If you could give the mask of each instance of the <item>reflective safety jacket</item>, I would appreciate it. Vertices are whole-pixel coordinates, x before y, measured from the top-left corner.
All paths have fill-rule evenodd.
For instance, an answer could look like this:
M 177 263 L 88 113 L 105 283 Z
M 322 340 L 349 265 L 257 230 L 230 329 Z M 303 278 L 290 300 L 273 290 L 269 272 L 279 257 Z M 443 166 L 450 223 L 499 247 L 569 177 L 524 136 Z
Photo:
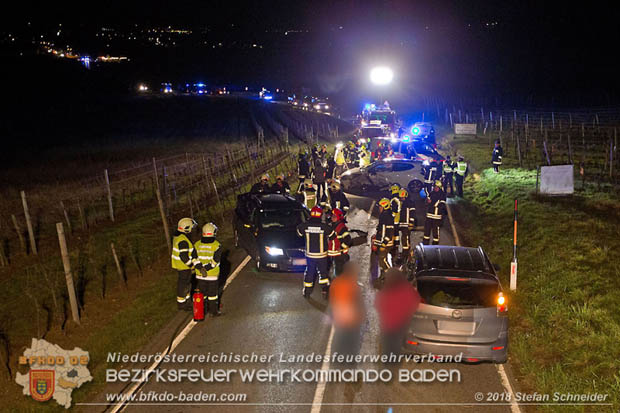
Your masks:
M 400 228 L 407 228 L 411 229 L 415 226 L 416 210 L 415 201 L 414 201 L 408 197 L 403 200 L 401 198 L 401 205 L 398 224 Z
M 444 164 L 443 171 L 444 175 L 449 176 L 449 177 L 453 175 L 454 172 L 456 172 L 456 163 L 455 163 L 447 161 Z
M 376 246 L 385 247 L 390 247 L 394 245 L 394 218 L 389 210 L 384 210 L 380 215 L 375 238 L 374 242 Z
M 196 278 L 198 279 L 211 281 L 218 279 L 220 272 L 221 250 L 221 246 L 219 242 L 212 237 L 203 237 L 201 240 L 194 244 L 197 254 L 197 260 L 202 264 L 202 268 L 206 269 L 207 274 L 206 278 L 200 271 L 196 271 Z
M 314 187 L 310 186 L 309 187 L 305 187 L 303 190 L 304 198 L 304 203 L 308 209 L 310 209 L 316 205 L 317 205 L 316 196 L 316 190 Z
M 194 260 L 197 256 L 193 245 L 185 233 L 176 232 L 172 242 L 172 247 L 171 262 L 172 268 L 180 271 L 192 269 L 194 265 Z
M 467 163 L 463 161 L 459 161 L 456 165 L 456 169 L 455 171 L 457 175 L 463 176 L 463 177 L 467 175 L 468 169 L 468 165 Z
M 401 201 L 398 195 L 399 194 L 394 194 L 390 201 L 390 207 L 392 215 L 394 218 L 394 222 L 397 223 L 399 222 L 399 217 L 401 206 Z
M 305 255 L 309 258 L 326 258 L 328 255 L 328 244 L 329 240 L 335 238 L 336 234 L 330 225 L 322 222 L 320 218 L 315 218 L 311 217 L 309 220 L 297 226 L 297 235 L 305 238 Z
M 305 178 L 310 176 L 310 165 L 305 155 L 300 155 L 298 159 L 298 174 L 299 178 Z
M 492 163 L 495 165 L 501 165 L 502 163 L 503 149 L 501 146 L 496 146 L 498 147 L 495 147 L 492 153 Z
M 342 254 L 348 254 L 352 239 L 349 231 L 346 225 L 344 220 L 340 220 L 342 221 L 337 222 L 334 228 L 336 235 L 334 238 L 329 240 L 328 256 L 338 256 Z
M 337 208 L 342 210 L 346 214 L 350 208 L 350 204 L 346 196 L 342 190 L 334 191 L 328 189 L 329 195 L 330 205 L 333 210 Z
M 445 193 L 441 190 L 438 191 L 432 191 L 429 196 L 428 200 L 430 200 L 427 205 L 427 209 L 426 218 L 441 220 L 443 216 L 447 215 L 446 199 Z
M 364 148 L 362 148 L 359 153 L 359 167 L 361 168 L 370 165 L 370 153 Z
M 336 165 L 341 166 L 343 166 L 345 163 L 346 162 L 343 150 L 341 149 L 339 149 L 336 151 L 335 160 Z

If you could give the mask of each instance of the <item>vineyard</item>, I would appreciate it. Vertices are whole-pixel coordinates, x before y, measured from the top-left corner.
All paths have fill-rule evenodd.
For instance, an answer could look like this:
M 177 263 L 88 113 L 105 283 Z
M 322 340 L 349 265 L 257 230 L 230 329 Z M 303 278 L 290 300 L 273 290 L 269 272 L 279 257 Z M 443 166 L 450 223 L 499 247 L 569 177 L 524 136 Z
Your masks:
M 495 140 L 501 140 L 505 157 L 515 159 L 520 167 L 531 169 L 546 165 L 575 164 L 576 182 L 580 182 L 582 187 L 588 182 L 595 182 L 600 190 L 615 191 L 620 181 L 620 160 L 617 153 L 618 143 L 618 128 L 620 128 L 620 110 L 612 109 L 563 112 L 534 110 L 530 111 L 518 110 L 505 110 L 485 111 L 483 107 L 476 110 L 468 110 L 436 105 L 427 106 L 427 113 L 446 125 L 453 127 L 455 123 L 476 123 L 479 138 L 488 140 L 489 154 Z
M 335 140 L 339 130 L 346 132 L 347 124 L 334 118 L 271 105 L 265 107 L 251 106 L 243 119 L 250 128 L 241 138 L 193 140 L 187 151 L 176 155 L 134 159 L 129 162 L 110 162 L 114 166 L 87 177 L 75 180 L 55 180 L 55 184 L 40 184 L 24 190 L 9 186 L 2 189 L 3 201 L 0 208 L 0 315 L 0 357 L 9 375 L 15 368 L 15 349 L 27 343 L 31 337 L 44 337 L 52 330 L 65 331 L 68 325 L 76 326 L 92 307 L 116 301 L 119 289 L 134 288 L 146 282 L 142 276 L 160 265 L 163 257 L 167 257 L 170 249 L 171 233 L 177 220 L 184 216 L 192 217 L 202 224 L 208 221 L 216 222 L 221 229 L 228 230 L 229 214 L 236 204 L 236 195 L 246 192 L 262 173 L 269 172 L 273 178 L 280 173 L 292 180 L 296 169 L 296 147 L 291 141 L 305 144 L 319 140 Z M 67 287 L 67 278 L 72 280 L 75 293 L 75 305 Z M 63 258 L 63 240 L 67 245 L 67 256 Z M 29 323 L 20 322 L 25 314 Z

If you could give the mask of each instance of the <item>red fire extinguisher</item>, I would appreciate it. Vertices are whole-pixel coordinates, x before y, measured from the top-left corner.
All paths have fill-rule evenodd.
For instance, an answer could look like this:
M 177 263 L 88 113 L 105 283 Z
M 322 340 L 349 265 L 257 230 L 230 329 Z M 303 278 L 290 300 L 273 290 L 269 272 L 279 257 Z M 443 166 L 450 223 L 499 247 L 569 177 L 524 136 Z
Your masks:
M 193 293 L 193 315 L 194 321 L 204 321 L 205 315 L 204 295 L 199 292 Z

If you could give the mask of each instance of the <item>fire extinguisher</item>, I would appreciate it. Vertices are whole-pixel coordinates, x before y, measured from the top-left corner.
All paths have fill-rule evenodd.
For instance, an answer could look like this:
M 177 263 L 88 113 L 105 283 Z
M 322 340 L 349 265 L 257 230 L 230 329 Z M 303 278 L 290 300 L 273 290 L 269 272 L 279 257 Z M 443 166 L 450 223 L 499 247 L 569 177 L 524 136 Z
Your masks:
M 205 315 L 204 295 L 198 291 L 193 294 L 193 317 L 194 321 L 204 321 Z

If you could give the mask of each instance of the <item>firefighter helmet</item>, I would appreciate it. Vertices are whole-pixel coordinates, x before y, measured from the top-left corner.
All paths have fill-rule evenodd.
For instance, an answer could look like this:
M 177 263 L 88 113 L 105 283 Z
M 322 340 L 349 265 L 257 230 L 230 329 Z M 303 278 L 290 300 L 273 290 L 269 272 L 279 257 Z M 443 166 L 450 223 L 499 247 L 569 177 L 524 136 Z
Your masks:
M 435 182 L 435 186 L 439 188 L 443 188 L 443 185 L 441 181 L 440 180 L 436 180 Z
M 207 237 L 215 237 L 217 233 L 218 229 L 216 225 L 210 222 L 210 223 L 205 224 L 202 228 L 202 236 Z
M 389 199 L 385 198 L 382 198 L 379 202 L 379 206 L 383 208 L 384 209 L 390 209 L 390 207 L 391 203 Z
M 342 188 L 341 187 L 339 183 L 334 181 L 331 185 L 331 189 L 334 191 L 338 191 Z
M 280 180 L 282 181 L 284 180 L 284 176 L 285 175 L 281 174 L 277 176 L 276 179 L 276 180 Z
M 399 192 L 399 197 L 402 198 L 407 198 L 408 196 L 408 191 L 406 189 L 402 188 Z
M 191 233 L 191 232 L 197 225 L 196 221 L 191 218 L 181 218 L 183 219 L 179 220 L 177 228 L 179 232 L 182 232 L 187 234 Z
M 261 178 L 262 181 L 269 181 L 270 177 L 269 178 L 269 174 L 263 174 Z
M 344 214 L 342 210 L 338 208 L 334 208 L 332 212 L 332 217 L 335 217 L 337 221 L 344 219 Z
M 314 206 L 311 210 L 311 217 L 318 218 L 320 218 L 321 217 L 323 212 L 322 208 L 318 206 Z
M 393 183 L 390 188 L 392 194 L 398 194 L 401 188 L 399 184 L 395 183 Z

